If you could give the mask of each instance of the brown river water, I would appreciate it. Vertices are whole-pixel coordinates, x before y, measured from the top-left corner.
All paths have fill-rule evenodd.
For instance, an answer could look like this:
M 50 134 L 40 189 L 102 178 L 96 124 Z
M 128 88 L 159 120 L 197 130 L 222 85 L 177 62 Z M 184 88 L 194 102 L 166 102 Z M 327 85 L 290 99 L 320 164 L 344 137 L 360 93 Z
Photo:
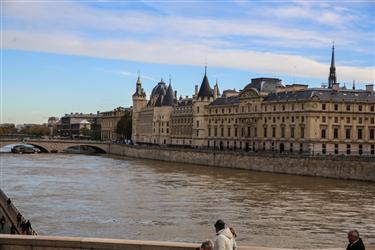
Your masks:
M 236 229 L 238 236 L 237 241 L 239 245 L 248 245 L 272 247 L 306 248 L 343 247 L 347 244 L 346 233 L 349 229 L 358 229 L 366 244 L 375 244 L 375 183 L 339 180 L 267 173 L 145 160 L 104 156 L 61 154 L 18 155 L 1 153 L 1 187 L 25 216 L 31 219 L 32 224 L 39 234 L 65 236 L 83 236 L 187 242 L 200 242 L 209 238 L 214 238 L 214 222 L 220 218 Z

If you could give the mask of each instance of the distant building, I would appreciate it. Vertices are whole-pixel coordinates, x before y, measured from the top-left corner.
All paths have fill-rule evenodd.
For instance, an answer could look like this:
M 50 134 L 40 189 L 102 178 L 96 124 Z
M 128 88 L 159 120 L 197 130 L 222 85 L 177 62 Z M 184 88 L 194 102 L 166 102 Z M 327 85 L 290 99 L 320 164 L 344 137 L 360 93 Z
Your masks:
M 104 112 L 101 112 L 99 116 L 101 127 L 101 140 L 119 140 L 121 136 L 117 134 L 116 129 L 117 131 L 117 125 L 121 118 L 125 113 L 127 111 L 131 111 L 131 108 L 118 107 L 113 110 Z
M 162 80 L 154 87 L 148 101 L 139 77 L 136 84 L 136 90 L 133 96 L 133 129 L 132 138 L 134 143 L 205 148 L 220 150 L 258 151 L 265 151 L 283 153 L 290 153 L 346 155 L 370 155 L 375 156 L 375 95 L 372 83 L 362 90 L 356 89 L 353 82 L 353 88 L 349 89 L 340 87 L 336 75 L 334 48 L 332 48 L 332 57 L 328 80 L 328 88 L 310 88 L 306 85 L 302 84 L 283 85 L 280 79 L 274 78 L 255 78 L 240 91 L 226 90 L 220 96 L 218 84 L 211 88 L 205 71 L 200 88 L 196 86 L 195 93 L 192 97 L 181 98 L 177 99 L 173 92 L 171 83 L 167 84 Z
M 71 113 L 64 116 L 60 118 L 60 122 L 58 126 L 58 133 L 60 137 L 77 138 L 98 139 L 100 132 L 100 123 L 98 123 L 98 118 L 99 118 L 98 114 Z

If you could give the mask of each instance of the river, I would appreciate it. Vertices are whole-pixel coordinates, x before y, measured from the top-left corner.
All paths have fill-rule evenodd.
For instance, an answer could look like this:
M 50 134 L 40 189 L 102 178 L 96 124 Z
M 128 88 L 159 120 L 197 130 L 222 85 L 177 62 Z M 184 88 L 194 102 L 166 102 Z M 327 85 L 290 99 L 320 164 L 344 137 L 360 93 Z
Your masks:
M 95 155 L 55 154 L 18 155 L 1 153 L 1 187 L 25 216 L 29 218 L 40 235 L 78 236 L 192 242 L 198 242 L 215 237 L 213 223 L 218 219 L 222 219 L 236 229 L 238 236 L 237 241 L 239 245 L 250 245 L 270 247 L 306 248 L 341 247 L 347 245 L 346 232 L 350 229 L 358 229 L 367 244 L 375 244 L 375 183 L 339 180 L 267 173 L 145 160 Z

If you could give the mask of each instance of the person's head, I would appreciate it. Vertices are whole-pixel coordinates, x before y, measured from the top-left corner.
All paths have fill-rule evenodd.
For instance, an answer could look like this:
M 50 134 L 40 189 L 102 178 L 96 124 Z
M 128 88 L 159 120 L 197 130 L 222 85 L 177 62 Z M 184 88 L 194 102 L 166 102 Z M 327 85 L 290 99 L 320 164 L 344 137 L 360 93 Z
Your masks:
M 359 237 L 359 232 L 356 230 L 352 230 L 348 232 L 348 239 L 349 243 L 352 243 L 358 240 L 360 236 Z
M 220 220 L 217 220 L 215 224 L 214 224 L 216 232 L 218 232 L 223 229 L 225 228 L 225 224 L 224 221 L 223 221 L 219 219 Z
M 211 240 L 207 240 L 207 241 L 202 242 L 200 249 L 203 250 L 213 250 L 213 242 Z
M 232 234 L 236 239 L 237 235 L 234 229 L 234 228 L 231 227 L 229 228 Z

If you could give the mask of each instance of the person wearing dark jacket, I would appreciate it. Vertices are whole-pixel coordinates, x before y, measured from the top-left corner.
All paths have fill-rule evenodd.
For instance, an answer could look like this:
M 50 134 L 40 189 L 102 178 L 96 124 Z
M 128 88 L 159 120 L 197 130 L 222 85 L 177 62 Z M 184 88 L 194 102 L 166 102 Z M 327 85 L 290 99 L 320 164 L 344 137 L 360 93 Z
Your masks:
M 356 230 L 352 230 L 348 232 L 348 239 L 349 243 L 347 247 L 347 250 L 365 250 L 365 247 L 362 240 L 359 235 L 359 232 Z

